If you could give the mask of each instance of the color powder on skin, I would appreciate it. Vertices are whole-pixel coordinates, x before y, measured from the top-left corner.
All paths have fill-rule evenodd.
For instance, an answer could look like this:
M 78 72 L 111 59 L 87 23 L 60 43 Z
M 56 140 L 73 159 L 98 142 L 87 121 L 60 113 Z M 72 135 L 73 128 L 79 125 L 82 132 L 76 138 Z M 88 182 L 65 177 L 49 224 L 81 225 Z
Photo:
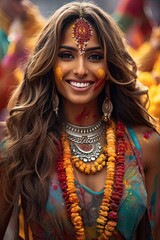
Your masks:
M 153 131 L 151 130 L 149 131 L 147 131 L 143 133 L 143 137 L 146 142 L 149 142 L 150 138 L 153 133 Z
M 100 86 L 101 88 L 101 85 L 105 82 L 103 82 L 105 79 L 106 74 L 104 70 L 101 68 L 99 69 L 98 69 L 97 73 L 97 77 L 99 81 L 97 83 L 94 90 L 97 90 Z
M 87 107 L 83 108 L 85 109 L 80 113 L 81 114 L 77 116 L 75 120 L 76 120 L 77 123 L 81 123 L 82 124 L 85 120 L 87 117 L 88 116 Z
M 101 87 L 101 84 L 102 86 L 104 82 L 102 81 L 98 81 L 95 86 L 94 91 L 95 91 L 99 88 Z
M 58 80 L 62 81 L 63 77 L 63 75 L 62 71 L 60 67 L 56 67 L 55 71 L 55 75 Z
M 103 80 L 104 79 L 106 74 L 104 70 L 101 68 L 99 69 L 98 69 L 97 73 L 98 79 Z

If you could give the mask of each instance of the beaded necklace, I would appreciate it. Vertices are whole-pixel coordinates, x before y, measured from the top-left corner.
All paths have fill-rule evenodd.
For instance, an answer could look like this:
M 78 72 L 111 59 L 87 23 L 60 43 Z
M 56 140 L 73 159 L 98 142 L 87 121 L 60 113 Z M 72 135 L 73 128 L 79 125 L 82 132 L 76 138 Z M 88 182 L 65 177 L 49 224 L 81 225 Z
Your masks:
M 107 126 L 106 135 L 107 144 L 106 149 L 107 154 L 106 173 L 106 177 L 104 189 L 104 194 L 103 198 L 102 203 L 99 210 L 99 216 L 97 219 L 97 230 L 100 235 L 97 239 L 100 240 L 105 239 L 109 240 L 117 224 L 118 207 L 123 193 L 124 162 L 125 153 L 126 149 L 125 147 L 124 130 L 124 124 L 119 121 L 116 126 L 113 121 L 110 121 L 108 128 Z M 63 132 L 61 142 L 62 140 L 63 154 L 57 163 L 56 168 L 57 166 L 58 179 L 60 183 L 66 205 L 67 211 L 75 230 L 77 240 L 85 240 L 85 233 L 83 224 L 83 220 L 81 214 L 81 209 L 76 191 L 74 180 L 74 171 L 72 163 L 71 151 L 67 135 Z

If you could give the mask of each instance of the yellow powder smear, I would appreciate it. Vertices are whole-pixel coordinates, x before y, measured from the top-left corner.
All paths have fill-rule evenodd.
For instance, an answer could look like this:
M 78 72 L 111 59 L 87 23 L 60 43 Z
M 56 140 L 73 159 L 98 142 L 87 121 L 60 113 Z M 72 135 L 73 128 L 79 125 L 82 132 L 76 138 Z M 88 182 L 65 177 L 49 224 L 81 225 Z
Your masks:
M 100 79 L 104 79 L 105 77 L 105 72 L 101 67 L 100 69 L 98 69 L 97 73 L 98 75 L 99 80 Z
M 63 75 L 62 71 L 60 67 L 56 67 L 55 72 L 56 78 L 61 81 L 62 81 Z

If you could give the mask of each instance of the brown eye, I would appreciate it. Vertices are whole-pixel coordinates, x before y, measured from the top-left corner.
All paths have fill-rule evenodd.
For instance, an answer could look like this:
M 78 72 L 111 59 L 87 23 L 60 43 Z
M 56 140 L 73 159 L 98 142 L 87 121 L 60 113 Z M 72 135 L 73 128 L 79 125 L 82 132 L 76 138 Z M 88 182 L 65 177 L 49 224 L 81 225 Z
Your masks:
M 94 53 L 94 54 L 89 55 L 88 59 L 95 60 L 100 60 L 104 58 L 101 54 Z
M 59 54 L 58 57 L 65 59 L 73 59 L 74 58 L 72 54 L 70 53 L 68 53 L 64 52 L 63 54 L 63 52 Z

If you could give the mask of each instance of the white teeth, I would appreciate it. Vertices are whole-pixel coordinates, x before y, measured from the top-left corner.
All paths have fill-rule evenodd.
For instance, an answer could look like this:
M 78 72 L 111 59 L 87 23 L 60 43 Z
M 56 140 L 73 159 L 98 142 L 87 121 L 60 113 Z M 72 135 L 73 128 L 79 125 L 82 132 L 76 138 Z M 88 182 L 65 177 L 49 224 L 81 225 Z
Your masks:
M 80 88 L 88 87 L 90 85 L 89 81 L 88 83 L 78 82 L 70 81 L 70 85 Z

